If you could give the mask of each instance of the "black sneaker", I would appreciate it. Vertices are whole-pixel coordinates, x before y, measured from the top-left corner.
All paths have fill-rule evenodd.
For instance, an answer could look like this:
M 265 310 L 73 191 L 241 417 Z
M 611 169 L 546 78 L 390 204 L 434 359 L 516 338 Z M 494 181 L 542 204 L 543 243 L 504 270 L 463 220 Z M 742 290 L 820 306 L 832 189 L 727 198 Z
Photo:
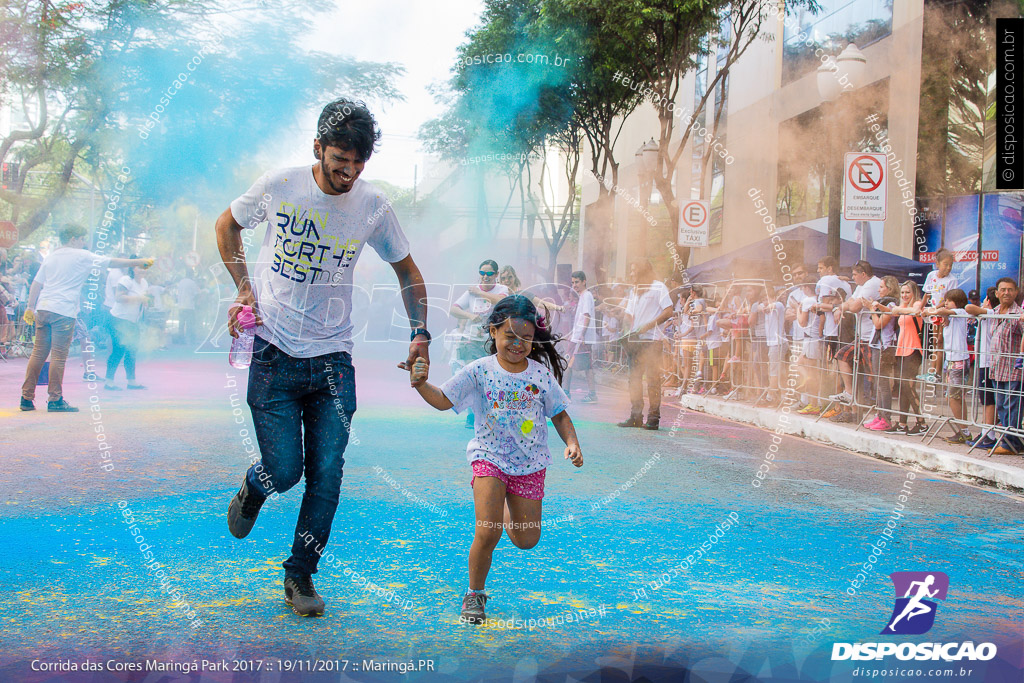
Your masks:
M 310 576 L 305 575 L 294 577 L 286 577 L 284 583 L 286 597 L 285 601 L 295 613 L 301 616 L 319 616 L 323 614 L 326 604 L 316 591 Z
M 584 403 L 594 403 L 598 401 L 597 395 L 593 393 L 589 393 L 579 402 Z
M 907 435 L 918 435 L 926 433 L 929 429 L 922 423 L 916 423 L 915 426 L 907 429 L 906 432 Z
M 650 430 L 659 430 L 660 426 L 660 420 L 649 420 L 643 425 L 643 429 Z
M 618 423 L 617 422 L 617 426 L 627 428 L 638 428 L 643 426 L 642 419 L 631 417 L 626 420 Z
M 26 399 L 23 396 L 20 401 L 20 411 L 34 411 L 35 409 L 34 403 L 32 400 Z
M 257 493 L 249 490 L 247 479 L 244 479 L 241 488 L 231 500 L 228 511 L 228 523 L 229 529 L 233 536 L 240 539 L 245 538 L 250 532 L 254 525 L 260 510 L 266 499 Z
M 488 599 L 487 594 L 470 592 L 465 595 L 462 602 L 462 606 L 460 618 L 460 622 L 475 624 L 482 624 L 486 621 L 485 606 Z
M 907 424 L 897 423 L 894 422 L 888 429 L 884 430 L 884 434 L 906 434 L 907 430 Z
M 79 408 L 71 406 L 62 398 L 56 401 L 48 401 L 47 406 L 48 412 L 79 412 Z

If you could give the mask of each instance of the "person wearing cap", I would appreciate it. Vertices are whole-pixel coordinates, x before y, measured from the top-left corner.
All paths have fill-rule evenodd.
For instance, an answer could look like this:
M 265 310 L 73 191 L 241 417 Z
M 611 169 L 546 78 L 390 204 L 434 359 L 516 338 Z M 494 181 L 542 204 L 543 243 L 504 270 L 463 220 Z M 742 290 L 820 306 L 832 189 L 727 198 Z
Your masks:
M 68 224 L 60 232 L 61 246 L 48 255 L 39 268 L 31 285 L 27 307 L 23 317 L 26 323 L 35 325 L 36 336 L 22 387 L 20 410 L 25 411 L 35 410 L 34 400 L 35 388 L 44 363 L 49 354 L 50 359 L 47 412 L 77 412 L 78 408 L 70 405 L 63 397 L 63 375 L 80 308 L 82 287 L 95 269 L 112 267 L 135 267 L 148 268 L 155 260 L 151 258 L 113 258 L 99 255 L 85 249 L 87 231 L 83 226 Z

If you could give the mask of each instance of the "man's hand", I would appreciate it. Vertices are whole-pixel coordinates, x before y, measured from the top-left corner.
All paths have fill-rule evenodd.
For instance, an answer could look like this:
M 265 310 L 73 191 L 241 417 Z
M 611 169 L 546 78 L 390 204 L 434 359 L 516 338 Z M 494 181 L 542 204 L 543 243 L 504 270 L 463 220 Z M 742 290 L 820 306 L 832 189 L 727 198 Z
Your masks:
M 239 291 L 235 301 L 229 309 L 229 314 L 228 327 L 229 333 L 232 338 L 237 338 L 241 328 L 237 320 L 237 316 L 241 311 L 243 306 L 251 306 L 255 316 L 257 326 L 264 324 L 256 307 L 256 300 L 254 294 L 250 288 L 247 287 Z
M 420 357 L 415 360 L 410 371 L 410 386 L 414 388 L 423 385 L 428 378 L 429 370 L 429 363 L 427 359 Z
M 143 269 L 147 269 L 153 266 L 155 262 L 155 258 L 149 257 L 141 259 L 143 263 L 138 267 Z
M 429 365 L 428 341 L 424 335 L 418 335 L 410 344 L 408 358 L 404 361 L 398 364 L 397 367 L 404 370 L 411 371 L 415 363 L 419 359 L 424 359 Z M 417 383 L 411 386 L 419 386 Z
M 578 443 L 572 443 L 565 448 L 565 458 L 570 460 L 574 466 L 578 468 L 582 466 L 583 462 L 582 453 Z
M 35 321 L 35 314 L 33 309 L 26 309 L 23 315 L 23 319 L 26 324 L 30 325 L 34 325 Z

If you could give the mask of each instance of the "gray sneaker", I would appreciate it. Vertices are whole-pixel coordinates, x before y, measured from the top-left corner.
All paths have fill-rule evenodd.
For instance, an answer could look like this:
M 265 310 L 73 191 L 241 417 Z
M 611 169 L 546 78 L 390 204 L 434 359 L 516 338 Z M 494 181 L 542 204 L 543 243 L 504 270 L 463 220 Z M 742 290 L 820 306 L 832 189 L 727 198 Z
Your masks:
M 230 502 L 227 516 L 229 529 L 233 536 L 240 539 L 245 538 L 250 532 L 254 525 L 260 510 L 266 499 L 255 492 L 249 490 L 247 479 L 244 479 L 240 489 Z
M 295 613 L 301 616 L 321 616 L 325 609 L 325 603 L 316 591 L 310 576 L 299 576 L 297 577 L 286 577 L 284 583 L 286 597 L 285 601 Z
M 463 597 L 460 621 L 464 623 L 482 624 L 486 621 L 485 607 L 488 597 L 486 594 L 478 593 L 468 593 Z

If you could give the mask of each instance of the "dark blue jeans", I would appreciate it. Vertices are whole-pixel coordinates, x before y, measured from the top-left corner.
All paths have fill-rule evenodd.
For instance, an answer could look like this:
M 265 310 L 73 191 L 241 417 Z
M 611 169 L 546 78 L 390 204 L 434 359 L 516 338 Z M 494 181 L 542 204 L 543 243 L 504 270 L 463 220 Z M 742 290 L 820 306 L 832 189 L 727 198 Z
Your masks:
M 309 358 L 294 358 L 261 338 L 255 338 L 246 399 L 251 410 L 262 459 L 250 468 L 246 475 L 250 489 L 264 496 L 285 492 L 297 484 L 305 473 L 305 489 L 296 526 L 291 555 L 283 564 L 288 576 L 314 574 L 328 541 L 339 498 L 343 474 L 344 456 L 356 403 L 354 370 L 350 354 L 341 352 Z
M 1001 426 L 1017 429 L 1021 428 L 1021 381 L 1007 381 L 1001 382 L 995 381 L 997 420 Z M 1001 445 L 1019 453 L 1024 450 L 1024 446 L 1019 439 L 1011 435 L 1007 435 L 1002 441 Z

